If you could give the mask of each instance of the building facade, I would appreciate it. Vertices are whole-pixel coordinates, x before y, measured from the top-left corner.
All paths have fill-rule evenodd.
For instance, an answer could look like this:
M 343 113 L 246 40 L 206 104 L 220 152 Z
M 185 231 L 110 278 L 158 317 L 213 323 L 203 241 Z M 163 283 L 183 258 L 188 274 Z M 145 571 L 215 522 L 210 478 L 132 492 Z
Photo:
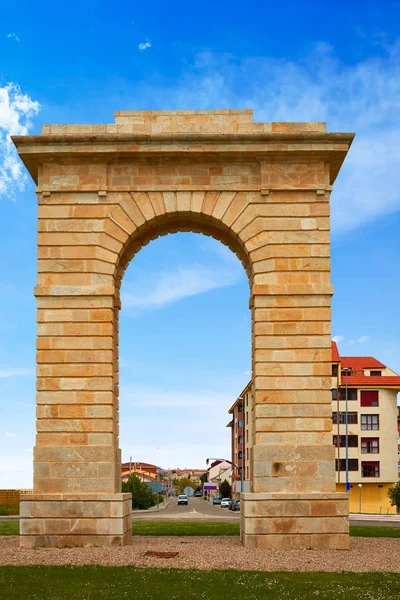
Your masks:
M 185 478 L 191 480 L 195 484 L 201 484 L 201 476 L 205 473 L 205 469 L 188 469 L 186 468 L 182 469 L 176 468 L 178 469 L 173 469 L 168 471 L 168 475 L 172 477 L 172 479 L 181 479 Z
M 332 347 L 332 407 L 333 441 L 335 448 L 335 462 L 337 491 L 345 491 L 346 485 L 346 387 L 347 389 L 348 421 L 348 460 L 349 502 L 350 512 L 361 512 L 396 513 L 395 507 L 391 507 L 386 491 L 395 484 L 398 478 L 398 454 L 397 395 L 400 390 L 400 376 L 374 357 L 353 357 L 341 356 L 334 341 Z
M 234 497 L 238 497 L 241 492 L 250 492 L 251 464 L 251 453 L 253 445 L 253 441 L 254 403 L 252 402 L 253 394 L 253 383 L 251 380 L 228 411 L 232 417 L 227 426 L 231 428 L 231 460 L 233 464 L 232 475 L 232 492 Z
M 400 376 L 378 360 L 372 357 L 344 357 L 340 356 L 336 343 L 332 341 L 332 442 L 335 448 L 336 491 L 345 493 L 346 485 L 346 387 L 347 389 L 348 423 L 348 457 L 349 507 L 351 512 L 394 514 L 397 510 L 391 506 L 386 491 L 395 484 L 400 474 L 400 409 L 397 405 L 397 395 L 400 390 Z M 252 400 L 252 381 L 246 387 L 229 410 L 232 419 L 228 424 L 232 433 L 231 442 L 232 462 L 237 465 L 234 489 L 235 496 L 239 496 L 242 486 L 241 477 L 243 472 L 243 491 L 250 491 L 251 474 L 250 470 L 253 442 L 254 404 Z
M 149 482 L 156 481 L 158 474 L 163 470 L 155 465 L 147 463 L 130 461 L 121 464 L 121 469 L 122 481 L 127 481 L 130 474 L 134 474 L 138 476 L 143 482 Z
M 210 483 L 215 483 L 219 489 L 222 482 L 227 480 L 230 485 L 232 484 L 232 466 L 230 463 L 223 460 L 215 460 L 211 465 L 208 470 L 207 475 L 207 481 Z

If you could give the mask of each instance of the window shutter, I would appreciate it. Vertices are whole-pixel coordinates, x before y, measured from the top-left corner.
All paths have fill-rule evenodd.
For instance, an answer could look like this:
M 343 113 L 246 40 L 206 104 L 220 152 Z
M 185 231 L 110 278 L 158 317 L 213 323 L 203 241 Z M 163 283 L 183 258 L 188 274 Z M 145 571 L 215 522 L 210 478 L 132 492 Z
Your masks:
M 364 407 L 375 407 L 379 406 L 379 393 L 377 390 L 373 391 L 367 390 L 369 391 L 363 390 L 361 392 L 360 404 Z

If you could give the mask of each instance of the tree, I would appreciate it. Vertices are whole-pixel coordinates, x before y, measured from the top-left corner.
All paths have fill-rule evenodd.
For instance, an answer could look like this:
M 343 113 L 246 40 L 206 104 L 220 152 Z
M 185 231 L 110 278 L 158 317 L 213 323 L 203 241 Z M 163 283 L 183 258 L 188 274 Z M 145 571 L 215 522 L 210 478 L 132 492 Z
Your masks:
M 203 484 L 204 487 L 204 482 L 205 484 L 208 480 L 208 472 L 206 472 L 202 474 L 200 478 L 200 482 Z
M 194 490 L 196 489 L 197 485 L 191 480 L 187 478 L 183 478 L 181 479 L 177 479 L 176 481 L 176 485 L 178 490 L 178 494 L 183 494 L 184 492 L 185 487 L 189 486 Z
M 146 484 L 141 482 L 138 476 L 131 474 L 127 481 L 122 481 L 122 492 L 130 492 L 132 495 L 132 509 L 147 509 L 155 505 L 156 503 L 155 495 L 153 494 L 151 490 Z
M 220 494 L 221 498 L 231 498 L 232 489 L 230 483 L 226 480 L 224 480 L 220 485 Z
M 400 513 L 400 480 L 399 480 L 394 487 L 389 488 L 387 491 L 387 495 L 390 501 L 391 505 L 392 506 L 396 506 L 397 513 Z

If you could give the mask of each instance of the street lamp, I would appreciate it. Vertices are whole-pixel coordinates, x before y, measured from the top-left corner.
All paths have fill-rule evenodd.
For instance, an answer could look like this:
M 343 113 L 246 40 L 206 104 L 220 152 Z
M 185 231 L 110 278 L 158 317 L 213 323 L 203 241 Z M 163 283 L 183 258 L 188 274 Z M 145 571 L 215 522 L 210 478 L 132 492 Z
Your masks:
M 346 456 L 345 460 L 346 466 L 346 492 L 349 492 L 350 488 L 349 477 L 349 470 L 348 441 L 348 375 L 351 371 L 351 367 L 343 367 L 341 371 L 344 371 L 346 375 L 345 384 L 345 413 L 346 417 L 345 419 L 346 429 L 345 433 L 346 451 Z M 340 469 L 340 464 L 339 467 Z
M 361 514 L 362 510 L 362 486 L 361 482 L 358 486 L 360 490 L 359 501 L 359 511 Z

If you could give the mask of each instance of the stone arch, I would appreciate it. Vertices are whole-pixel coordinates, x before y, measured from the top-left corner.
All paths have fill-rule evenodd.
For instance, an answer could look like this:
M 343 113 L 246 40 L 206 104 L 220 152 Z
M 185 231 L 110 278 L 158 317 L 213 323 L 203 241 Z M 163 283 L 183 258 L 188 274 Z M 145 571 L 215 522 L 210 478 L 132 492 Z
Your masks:
M 238 257 L 248 275 L 250 286 L 253 279 L 253 271 L 250 255 L 245 243 L 241 239 L 240 232 L 249 221 L 247 211 L 249 198 L 234 192 L 175 192 L 163 193 L 140 193 L 140 204 L 138 195 L 132 194 L 127 194 L 118 207 L 110 212 L 110 220 L 122 229 L 129 235 L 123 245 L 119 254 L 115 272 L 117 285 L 130 261 L 136 252 L 155 238 L 172 233 L 185 231 L 207 235 L 216 239 L 229 248 Z M 166 204 L 170 200 L 173 210 L 168 210 Z M 230 212 L 235 209 L 239 214 L 233 216 Z M 235 228 L 236 220 L 240 225 Z M 235 206 L 239 202 L 240 210 Z M 142 205 L 147 204 L 147 211 Z
M 34 455 L 34 493 L 21 503 L 21 545 L 26 546 L 120 545 L 128 543 L 131 535 L 130 497 L 120 492 L 121 469 L 118 442 L 118 335 L 119 286 L 126 266 L 137 250 L 155 237 L 171 232 L 188 230 L 212 235 L 230 247 L 241 260 L 249 276 L 252 319 L 253 393 L 253 443 L 250 457 L 251 491 L 242 495 L 241 540 L 247 547 L 301 547 L 344 548 L 348 546 L 347 495 L 335 493 L 334 458 L 331 434 L 330 278 L 329 245 L 329 196 L 336 176 L 352 140 L 352 134 L 327 134 L 323 123 L 253 123 L 251 111 L 145 111 L 116 113 L 115 125 L 44 125 L 42 135 L 13 138 L 20 155 L 37 185 L 39 212 L 37 303 L 38 307 L 37 372 L 37 434 Z

